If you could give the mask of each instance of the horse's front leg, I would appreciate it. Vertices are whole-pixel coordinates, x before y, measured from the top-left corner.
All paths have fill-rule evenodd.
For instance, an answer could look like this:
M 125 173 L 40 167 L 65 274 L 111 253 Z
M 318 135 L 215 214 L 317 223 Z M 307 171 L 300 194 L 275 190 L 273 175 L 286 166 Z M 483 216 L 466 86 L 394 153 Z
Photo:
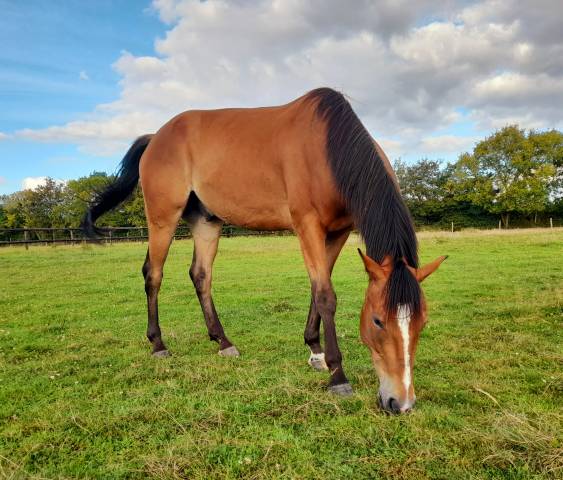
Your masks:
M 308 362 L 311 367 L 318 371 L 329 370 L 325 360 L 325 355 L 320 343 L 320 328 L 321 316 L 317 310 L 313 294 L 312 293 L 310 307 L 304 334 L 304 339 L 311 351 Z M 349 236 L 351 229 L 347 228 L 339 231 L 327 234 L 325 241 L 325 245 L 329 275 L 331 275 L 335 263 L 340 253 L 342 248 Z
M 327 234 L 314 214 L 295 220 L 295 230 L 298 235 L 304 259 L 311 283 L 311 292 L 315 307 L 323 323 L 325 339 L 325 361 L 330 373 L 329 390 L 334 393 L 341 395 L 351 395 L 353 391 L 344 373 L 342 365 L 342 356 L 338 345 L 334 318 L 336 309 L 336 296 L 330 278 L 329 260 L 325 243 Z

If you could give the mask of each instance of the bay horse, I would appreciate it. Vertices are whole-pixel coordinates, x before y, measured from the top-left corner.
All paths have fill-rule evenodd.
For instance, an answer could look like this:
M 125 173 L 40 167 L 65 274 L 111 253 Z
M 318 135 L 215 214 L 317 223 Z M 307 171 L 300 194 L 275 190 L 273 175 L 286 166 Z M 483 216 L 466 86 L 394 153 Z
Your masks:
M 91 238 L 102 233 L 95 225 L 96 219 L 128 198 L 141 180 L 149 235 L 147 256 L 142 269 L 148 306 L 148 336 L 155 356 L 168 356 L 159 325 L 157 297 L 163 276 L 163 268 L 178 221 L 183 217 L 190 226 L 194 243 L 193 257 L 189 273 L 202 309 L 210 339 L 218 343 L 220 356 L 238 356 L 239 352 L 226 335 L 217 314 L 211 294 L 212 267 L 223 223 L 261 230 L 292 230 L 298 238 L 311 286 L 311 301 L 304 334 L 305 343 L 310 347 L 309 363 L 314 369 L 330 371 L 329 391 L 349 396 L 353 391 L 344 372 L 335 327 L 336 298 L 331 279 L 333 266 L 352 229 L 357 228 L 365 241 L 367 254 L 360 252 L 369 280 L 360 322 L 361 339 L 368 346 L 380 381 L 379 402 L 384 410 L 395 413 L 406 412 L 414 406 L 413 361 L 419 336 L 427 317 L 426 306 L 419 282 L 435 271 L 446 256 L 418 269 L 417 239 L 410 215 L 402 199 L 397 181 L 387 157 L 362 124 L 344 96 L 330 88 L 318 88 L 283 106 L 187 111 L 171 119 L 155 133 L 138 138 L 125 155 L 115 181 L 99 194 L 84 217 L 83 228 Z M 320 340 L 321 320 L 324 332 L 324 352 Z

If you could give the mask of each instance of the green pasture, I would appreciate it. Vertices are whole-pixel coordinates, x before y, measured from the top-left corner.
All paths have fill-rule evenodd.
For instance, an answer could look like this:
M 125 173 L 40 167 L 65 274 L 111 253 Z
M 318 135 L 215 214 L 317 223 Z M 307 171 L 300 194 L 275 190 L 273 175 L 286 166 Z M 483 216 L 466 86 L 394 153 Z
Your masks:
M 563 229 L 490 233 L 420 234 L 420 246 L 423 262 L 446 253 L 450 258 L 424 283 L 431 319 L 421 338 L 414 374 L 418 405 L 411 415 L 387 416 L 376 407 L 377 379 L 357 329 L 367 279 L 356 251 L 359 239 L 350 238 L 332 274 L 338 297 L 337 324 L 345 369 L 356 393 L 351 399 L 336 398 L 325 392 L 326 375 L 309 369 L 302 334 L 309 303 L 309 284 L 295 237 L 243 237 L 222 239 L 214 273 L 214 299 L 225 329 L 243 355 L 235 359 L 218 357 L 216 345 L 208 340 L 200 308 L 187 274 L 193 244 L 188 240 L 176 241 L 171 248 L 160 298 L 161 327 L 172 357 L 153 359 L 145 336 L 146 310 L 141 268 L 147 244 L 133 243 L 99 246 L 13 247 L 0 249 L 0 478 L 28 478 L 345 479 L 400 478 L 410 479 L 555 478 L 563 477 L 563 306 Z

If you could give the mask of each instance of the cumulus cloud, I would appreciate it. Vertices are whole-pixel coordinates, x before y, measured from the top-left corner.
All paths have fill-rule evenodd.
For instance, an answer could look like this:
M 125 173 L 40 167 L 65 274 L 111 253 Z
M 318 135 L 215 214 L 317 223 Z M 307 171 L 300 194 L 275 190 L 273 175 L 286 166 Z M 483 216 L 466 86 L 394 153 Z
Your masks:
M 110 155 L 125 148 L 132 139 L 139 135 L 139 132 L 149 132 L 156 128 L 154 120 L 148 113 L 140 112 L 131 112 L 129 113 L 118 113 L 105 117 L 98 116 L 90 119 L 73 121 L 61 126 L 52 126 L 47 128 L 35 130 L 31 129 L 24 129 L 17 132 L 17 137 L 29 140 L 43 142 L 68 142 L 77 143 L 84 152 L 103 155 Z
M 561 6 L 554 0 L 487 0 L 475 2 L 385 0 L 346 2 L 338 0 L 234 0 L 154 0 L 153 8 L 168 27 L 165 37 L 155 40 L 155 55 L 141 57 L 125 51 L 113 66 L 121 77 L 121 95 L 116 101 L 98 106 L 95 112 L 69 123 L 40 130 L 22 130 L 15 135 L 37 141 L 71 141 L 94 153 L 115 153 L 140 134 L 154 130 L 182 109 L 279 104 L 292 100 L 312 88 L 327 84 L 348 94 L 355 109 L 375 138 L 384 138 L 383 145 L 389 145 L 392 154 L 426 154 L 453 152 L 471 145 L 473 138 L 452 136 L 447 130 L 461 120 L 473 122 L 482 131 L 513 123 L 535 128 L 562 127 L 563 89 L 563 31 L 560 27 Z
M 8 137 L 8 135 L 2 132 L 0 132 L 0 141 L 4 139 L 7 139 Z
M 46 184 L 48 177 L 44 176 L 39 176 L 35 177 L 25 177 L 22 181 L 22 190 L 28 189 L 33 190 L 37 188 Z M 64 180 L 54 179 L 55 183 L 62 185 L 66 183 Z
M 37 177 L 27 177 L 22 180 L 22 187 L 23 191 L 28 189 L 33 190 L 40 186 L 45 185 L 47 178 L 48 177 L 41 176 Z
M 462 152 L 471 150 L 475 143 L 479 141 L 479 138 L 475 136 L 465 136 L 443 135 L 425 138 L 424 138 L 417 147 L 417 150 L 426 155 L 442 155 L 451 153 Z

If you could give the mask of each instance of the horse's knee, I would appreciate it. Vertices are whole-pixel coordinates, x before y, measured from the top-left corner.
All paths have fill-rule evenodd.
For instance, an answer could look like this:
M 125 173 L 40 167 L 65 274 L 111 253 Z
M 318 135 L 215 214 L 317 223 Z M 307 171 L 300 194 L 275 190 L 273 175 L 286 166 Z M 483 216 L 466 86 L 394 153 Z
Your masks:
M 332 287 L 323 287 L 315 290 L 314 296 L 315 300 L 315 306 L 317 310 L 323 319 L 334 316 L 336 310 L 336 306 L 337 302 L 336 295 Z

